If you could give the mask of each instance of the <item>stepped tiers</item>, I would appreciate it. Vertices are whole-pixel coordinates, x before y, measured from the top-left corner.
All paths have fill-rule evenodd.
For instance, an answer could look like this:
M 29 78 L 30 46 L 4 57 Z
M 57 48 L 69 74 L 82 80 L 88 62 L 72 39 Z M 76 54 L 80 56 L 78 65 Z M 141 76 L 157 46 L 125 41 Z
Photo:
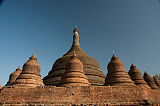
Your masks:
M 96 60 L 85 53 L 84 52 L 80 47 L 79 40 L 79 36 L 77 27 L 76 27 L 73 32 L 74 32 L 73 41 L 73 43 L 71 49 L 63 56 L 57 60 L 55 62 L 53 65 L 52 69 L 48 74 L 43 80 L 45 85 L 50 85 L 55 86 L 59 84 L 60 84 L 61 78 L 64 74 L 65 70 L 65 65 L 70 59 L 73 53 L 73 51 L 75 51 L 77 55 L 79 60 L 83 63 L 83 67 L 86 77 L 87 75 L 88 80 L 91 84 L 92 85 L 103 85 L 105 80 L 105 76 L 98 63 Z
M 20 65 L 16 70 L 16 71 L 10 74 L 9 80 L 6 85 L 7 86 L 13 85 L 12 84 L 20 74 L 22 71 L 20 67 Z
M 27 62 L 23 65 L 23 69 L 22 71 L 18 77 L 13 83 L 12 85 L 18 87 L 31 87 L 42 86 L 44 85 L 42 80 L 41 78 L 40 71 L 41 67 L 40 69 L 40 65 L 37 61 L 37 57 L 36 59 L 35 54 L 32 55 L 34 56 L 31 56 Z
M 118 86 L 132 85 L 135 86 L 134 82 L 133 82 L 127 72 L 126 72 L 124 64 L 118 59 L 118 56 L 117 58 L 113 52 L 113 57 L 112 57 L 110 62 L 107 67 L 108 69 L 108 71 L 107 76 L 105 81 L 105 85 Z
M 83 66 L 82 62 L 78 59 L 76 54 L 74 52 L 73 56 L 72 56 L 70 61 L 66 63 L 64 76 L 62 77 L 60 86 L 89 86 L 90 84 L 88 81 L 88 80 L 83 70 Z
M 134 81 L 136 85 L 141 86 L 145 86 L 150 87 L 148 85 L 144 80 L 142 76 L 142 74 L 140 70 L 136 68 L 137 67 L 133 64 L 132 64 L 128 73 L 133 81 Z
M 153 78 L 146 72 L 145 72 L 143 77 L 144 79 L 152 89 L 158 89 L 158 88 L 155 83 Z
M 160 81 L 157 81 L 159 80 L 154 77 L 153 78 L 155 83 L 160 89 Z

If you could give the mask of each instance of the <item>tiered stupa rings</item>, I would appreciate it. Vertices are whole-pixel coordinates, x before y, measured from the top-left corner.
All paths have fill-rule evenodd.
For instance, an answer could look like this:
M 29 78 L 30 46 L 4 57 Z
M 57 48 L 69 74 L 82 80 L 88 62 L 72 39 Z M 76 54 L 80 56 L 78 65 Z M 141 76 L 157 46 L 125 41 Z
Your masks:
M 34 52 L 33 56 L 31 56 L 27 62 L 23 65 L 23 69 L 19 76 L 18 77 L 13 83 L 12 85 L 18 87 L 31 87 L 42 86 L 44 85 L 42 80 L 41 77 L 40 72 L 41 68 L 39 63 L 37 61 L 37 57 L 36 59 L 35 54 Z
M 16 70 L 16 71 L 10 74 L 9 81 L 8 81 L 6 86 L 8 86 L 12 85 L 12 84 L 20 74 L 22 71 L 20 67 L 20 65 Z
M 158 88 L 155 83 L 153 78 L 145 71 L 144 75 L 143 76 L 144 79 L 152 89 L 158 89 Z
M 131 85 L 135 85 L 133 81 L 131 79 L 127 72 L 126 72 L 124 64 L 119 60 L 117 56 L 116 57 L 113 51 L 113 58 L 112 56 L 110 63 L 109 61 L 108 67 L 107 65 L 108 71 L 107 76 L 105 81 L 105 85 L 118 86 L 125 86 L 129 85 L 129 86 Z
M 60 84 L 61 78 L 63 75 L 65 71 L 65 67 L 66 61 L 67 63 L 70 59 L 73 53 L 74 50 L 78 57 L 78 59 L 83 63 L 83 67 L 86 77 L 87 75 L 88 80 L 91 84 L 92 85 L 103 85 L 105 81 L 105 76 L 98 63 L 96 60 L 85 53 L 84 52 L 80 47 L 79 40 L 79 36 L 77 27 L 76 26 L 74 30 L 73 43 L 71 49 L 63 56 L 57 60 L 55 62 L 53 65 L 52 69 L 48 74 L 43 80 L 45 85 L 49 85 L 56 86 Z
M 62 77 L 60 86 L 89 86 L 90 84 L 88 81 L 88 80 L 83 70 L 83 66 L 82 62 L 78 59 L 77 55 L 74 53 L 69 62 L 66 63 L 66 66 L 64 76 Z
M 154 77 L 153 78 L 155 83 L 160 89 L 160 81 L 157 81 L 159 80 Z
M 142 74 L 140 70 L 136 68 L 137 67 L 133 64 L 132 64 L 128 73 L 133 81 L 134 81 L 136 85 L 140 86 L 144 86 L 149 87 L 148 84 L 147 84 L 142 76 Z

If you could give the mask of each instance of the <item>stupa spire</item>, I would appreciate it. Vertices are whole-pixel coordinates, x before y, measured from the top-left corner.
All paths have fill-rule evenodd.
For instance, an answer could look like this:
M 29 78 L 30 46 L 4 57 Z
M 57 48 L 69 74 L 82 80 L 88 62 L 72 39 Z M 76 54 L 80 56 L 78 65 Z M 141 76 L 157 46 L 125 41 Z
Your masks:
M 74 35 L 73 38 L 73 42 L 72 46 L 76 46 L 74 45 L 80 46 L 79 41 L 79 33 L 78 35 L 79 32 L 77 28 L 77 27 L 76 25 L 73 31 Z
M 35 55 L 35 50 L 33 54 L 29 59 L 32 60 L 37 60 L 36 56 Z
M 17 70 L 21 70 L 21 69 L 20 65 L 17 69 Z
M 113 51 L 113 55 L 111 59 L 111 60 L 115 59 L 119 59 L 118 58 L 115 54 L 114 49 Z

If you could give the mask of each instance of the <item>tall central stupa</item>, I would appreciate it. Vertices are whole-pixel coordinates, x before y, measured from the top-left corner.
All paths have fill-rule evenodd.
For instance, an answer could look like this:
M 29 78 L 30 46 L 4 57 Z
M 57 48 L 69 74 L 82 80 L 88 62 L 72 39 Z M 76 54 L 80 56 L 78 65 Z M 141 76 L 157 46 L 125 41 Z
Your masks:
M 74 51 L 75 51 L 76 55 L 77 53 L 78 58 L 83 64 L 84 71 L 86 76 L 87 76 L 88 80 L 91 84 L 92 85 L 103 85 L 105 81 L 105 77 L 106 77 L 103 72 L 100 68 L 100 67 L 97 61 L 93 58 L 88 55 L 83 51 L 82 50 L 80 47 L 79 40 L 79 34 L 78 34 L 79 32 L 76 26 L 73 32 L 74 33 L 73 38 L 73 42 L 72 46 L 69 51 L 60 58 L 55 61 L 51 70 L 46 77 L 44 77 L 43 81 L 45 85 L 47 85 L 56 86 L 60 84 L 61 79 L 64 74 L 65 70 L 65 65 L 70 59 Z

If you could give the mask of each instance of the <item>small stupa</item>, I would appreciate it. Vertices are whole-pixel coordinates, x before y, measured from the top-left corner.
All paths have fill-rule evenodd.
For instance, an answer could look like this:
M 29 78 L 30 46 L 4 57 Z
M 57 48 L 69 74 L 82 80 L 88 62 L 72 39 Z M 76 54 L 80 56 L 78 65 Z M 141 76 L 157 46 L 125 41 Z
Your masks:
M 37 62 L 37 58 L 35 56 L 35 52 L 23 66 L 23 70 L 22 71 L 18 77 L 13 83 L 13 86 L 24 87 L 31 87 L 42 86 L 44 85 L 42 80 L 41 77 L 40 72 L 41 68 L 39 63 Z
M 144 79 L 152 89 L 158 89 L 158 88 L 155 83 L 153 78 L 145 71 L 144 75 L 143 76 Z
M 83 64 L 78 58 L 75 52 L 75 50 L 71 58 L 66 64 L 65 72 L 63 77 L 62 78 L 60 82 L 60 86 L 89 86 L 90 84 L 87 77 L 86 76 L 83 70 Z
M 22 71 L 20 67 L 20 65 L 16 70 L 16 71 L 10 74 L 9 80 L 6 85 L 7 86 L 11 86 L 12 84 L 20 74 Z
M 113 57 L 112 57 L 110 62 L 107 67 L 108 69 L 107 77 L 106 78 L 104 86 L 105 85 L 116 86 L 131 85 L 135 85 L 133 81 L 131 79 L 127 72 L 126 72 L 124 64 L 119 60 L 117 56 L 116 57 L 113 50 Z
M 134 64 L 132 64 L 128 73 L 133 81 L 134 81 L 136 85 L 140 86 L 144 86 L 149 87 L 147 83 L 145 82 L 143 76 L 142 78 L 142 73 L 139 69 L 138 70 Z
M 154 77 L 153 78 L 155 83 L 160 89 L 160 82 L 158 81 L 159 80 Z

